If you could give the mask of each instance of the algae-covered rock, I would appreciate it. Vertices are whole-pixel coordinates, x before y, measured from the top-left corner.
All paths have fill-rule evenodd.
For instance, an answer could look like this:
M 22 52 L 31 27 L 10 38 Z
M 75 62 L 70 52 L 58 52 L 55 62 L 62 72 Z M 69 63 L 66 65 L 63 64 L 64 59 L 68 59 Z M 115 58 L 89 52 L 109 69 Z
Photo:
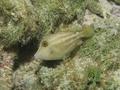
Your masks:
M 3 50 L 3 46 L 0 45 L 0 90 L 10 90 L 12 87 L 13 86 L 12 81 L 12 75 L 13 71 L 12 73 L 13 60 L 15 56 L 15 53 L 9 53 Z
M 9 89 L 16 90 L 120 90 L 120 80 L 119 76 L 120 68 L 120 59 L 119 61 L 120 55 L 120 11 L 119 0 L 13 0 L 0 0 L 0 90 L 11 90 Z M 80 31 L 82 26 L 85 24 L 94 26 L 94 34 L 91 38 L 87 39 L 88 40 L 83 39 L 84 43 L 79 47 L 78 47 L 72 52 L 70 56 L 61 61 L 43 61 L 39 59 L 38 60 L 34 59 L 34 55 L 39 47 L 38 43 L 39 43 L 44 35 L 65 31 L 66 32 L 73 32 Z M 71 29 L 66 29 L 69 27 Z
M 120 5 L 120 0 L 110 0 L 108 1 L 112 1 L 119 5 Z
M 41 34 L 44 34 L 41 32 L 46 32 L 55 31 L 56 28 L 60 26 L 61 23 L 68 24 L 72 23 L 73 21 L 77 20 L 80 22 L 82 22 L 85 11 L 86 8 L 93 12 L 93 13 L 98 14 L 101 16 L 102 16 L 102 7 L 100 7 L 99 2 L 92 0 L 75 0 L 77 1 L 65 0 L 62 1 L 58 0 L 49 0 L 51 1 L 45 0 L 31 0 L 33 1 L 27 0 L 18 0 L 13 2 L 12 0 L 7 0 L 9 1 L 3 0 L 0 3 L 0 9 L 1 13 L 0 15 L 1 19 L 0 38 L 1 43 L 5 44 L 7 46 L 13 45 L 18 43 L 23 44 L 25 44 L 34 38 L 40 39 Z M 94 6 L 96 7 L 91 7 Z M 92 5 L 93 4 L 95 5 Z
M 87 4 L 88 2 L 87 6 L 87 10 L 88 8 L 91 12 L 96 14 L 100 16 L 100 17 L 104 17 L 103 14 L 102 6 L 100 4 L 99 2 L 98 4 L 99 0 L 88 0 Z
M 25 44 L 33 38 L 38 37 L 40 36 L 41 28 L 42 28 L 40 24 L 41 21 L 40 21 L 33 8 L 31 2 L 30 2 L 26 0 L 18 0 L 13 2 L 12 0 L 2 0 L 0 3 L 0 9 L 1 13 L 0 15 L 1 19 L 0 34 L 0 42 L 6 46 L 6 47 L 10 47 L 8 46 L 16 44 L 18 43 Z

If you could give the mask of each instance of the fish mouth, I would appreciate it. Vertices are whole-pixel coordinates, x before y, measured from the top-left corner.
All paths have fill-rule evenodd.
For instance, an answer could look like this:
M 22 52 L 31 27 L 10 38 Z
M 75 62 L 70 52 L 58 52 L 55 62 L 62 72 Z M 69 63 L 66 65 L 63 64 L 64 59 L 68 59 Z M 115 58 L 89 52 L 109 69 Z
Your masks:
M 34 59 L 39 59 L 38 54 L 35 54 L 34 57 Z

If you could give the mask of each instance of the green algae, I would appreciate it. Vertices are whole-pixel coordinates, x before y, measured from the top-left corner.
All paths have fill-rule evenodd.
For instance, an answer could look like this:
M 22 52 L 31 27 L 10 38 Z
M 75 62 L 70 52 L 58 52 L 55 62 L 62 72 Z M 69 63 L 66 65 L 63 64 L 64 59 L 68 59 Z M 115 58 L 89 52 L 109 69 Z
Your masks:
M 118 60 L 114 58 L 119 58 L 119 56 L 118 56 L 120 52 L 119 52 L 118 48 L 120 48 L 119 45 L 120 40 L 119 33 L 116 35 L 110 36 L 112 35 L 108 36 L 106 35 L 111 32 L 108 31 L 107 29 L 106 32 L 102 32 L 102 34 L 100 31 L 98 32 L 94 35 L 97 35 L 95 36 L 91 39 L 86 42 L 81 48 L 80 50 L 80 54 L 83 56 L 88 56 L 93 57 L 95 61 L 102 62 L 100 63 L 105 64 L 105 62 L 108 64 L 109 64 L 109 65 L 108 65 L 105 65 L 107 69 L 107 66 L 110 67 L 108 66 L 110 65 L 111 67 L 111 68 L 115 66 L 115 67 L 119 66 L 119 64 L 117 65 L 117 63 L 116 64 L 116 65 L 114 65 L 114 60 L 116 60 L 115 62 L 117 62 L 118 62 Z M 116 53 L 117 55 L 115 56 L 111 53 Z M 98 35 L 97 33 L 98 33 L 100 34 Z M 113 66 L 111 65 L 112 63 L 113 65 Z M 101 45 L 103 46 L 100 46 Z
M 100 89 L 107 90 L 115 90 L 119 89 L 119 77 L 115 77 L 118 75 L 113 75 L 110 73 L 118 73 L 119 68 L 120 64 L 119 59 L 120 49 L 120 33 L 119 29 L 120 25 L 119 26 L 119 21 L 114 18 L 114 20 L 109 18 L 102 23 L 103 24 L 99 23 L 102 21 L 96 22 L 95 23 L 95 33 L 93 37 L 89 39 L 81 46 L 79 51 L 78 52 L 78 57 L 77 59 L 73 58 L 71 61 L 65 62 L 64 62 L 57 67 L 55 68 L 50 68 L 42 66 L 43 67 L 39 69 L 38 76 L 40 76 L 39 78 L 42 82 L 42 84 L 44 88 L 54 89 L 72 90 L 96 90 Z M 57 75 L 58 75 L 58 77 L 54 77 Z M 62 74 L 59 73 L 62 71 Z M 54 87 L 54 88 L 51 87 L 55 86 Z M 117 27 L 116 25 L 117 23 Z M 45 78 L 44 76 L 45 74 Z
M 40 36 L 41 30 L 42 27 L 40 27 L 41 25 L 40 21 L 38 22 L 39 19 L 33 9 L 29 8 L 28 7 L 30 3 L 25 2 L 20 0 L 15 2 L 13 2 L 9 0 L 10 1 L 1 1 L 0 6 L 1 16 L 0 14 L 1 19 L 0 36 L 0 42 L 6 46 L 7 47 L 9 47 L 10 46 L 18 43 L 25 44 L 31 40 L 33 38 Z M 7 8 L 4 7 L 6 6 Z M 18 4 L 19 3 L 21 4 Z M 11 5 L 8 5 L 9 4 Z M 10 6 L 12 7 L 9 7 Z
M 101 81 L 101 77 L 102 73 L 100 69 L 100 68 L 92 66 L 91 66 L 87 68 L 86 69 L 85 74 L 86 78 L 85 76 L 86 80 L 86 84 L 85 89 L 90 89 L 90 90 L 94 89 L 100 85 Z
M 31 41 L 36 40 L 40 41 L 42 35 L 49 33 L 53 33 L 60 28 L 61 24 L 68 25 L 75 30 L 81 29 L 86 10 L 87 8 L 94 16 L 89 18 L 97 17 L 93 24 L 95 28 L 95 33 L 93 37 L 84 42 L 78 51 L 74 58 L 68 59 L 62 62 L 58 65 L 54 65 L 54 63 L 49 62 L 47 63 L 51 63 L 51 66 L 56 66 L 55 68 L 44 66 L 41 61 L 31 60 L 31 61 L 21 65 L 17 70 L 13 72 L 13 76 L 14 90 L 18 89 L 27 90 L 47 90 L 45 89 L 52 90 L 83 90 L 87 89 L 92 90 L 99 90 L 97 89 L 106 90 L 116 90 L 120 88 L 119 79 L 119 73 L 120 63 L 119 59 L 120 49 L 120 24 L 119 17 L 115 17 L 111 19 L 112 15 L 108 17 L 104 18 L 99 17 L 104 17 L 102 11 L 103 7 L 99 4 L 99 0 L 18 0 L 14 2 L 11 0 L 1 0 L 0 3 L 0 44 L 3 44 L 4 47 L 8 47 L 12 45 L 19 44 L 24 47 L 18 54 L 23 58 L 18 57 L 21 63 L 24 57 L 22 54 L 26 50 L 31 53 L 32 50 L 25 49 Z M 111 0 L 113 1 L 119 5 L 119 0 Z
M 99 15 L 101 17 L 105 17 L 103 15 L 103 11 L 99 3 L 98 4 L 99 0 L 90 0 L 86 3 L 88 3 L 87 6 L 88 10 L 89 10 L 93 13 Z
M 90 9 L 90 11 L 96 11 L 95 14 L 100 14 L 100 16 L 102 12 L 96 8 L 95 9 L 92 9 L 92 4 L 90 4 L 94 2 L 94 0 L 88 1 L 90 0 L 71 0 L 62 0 L 64 1 L 58 0 L 49 0 L 51 1 L 45 0 L 31 0 L 33 1 L 25 0 L 20 0 L 13 2 L 11 0 L 7 1 L 6 0 L 2 0 L 0 3 L 0 11 L 2 12 L 0 16 L 1 16 L 1 33 L 0 31 L 1 36 L 0 39 L 2 40 L 1 44 L 2 43 L 7 46 L 10 46 L 18 43 L 18 42 L 22 44 L 29 42 L 31 39 L 36 38 L 37 38 L 39 41 L 41 34 L 46 33 L 54 32 L 58 26 L 59 27 L 61 23 L 68 24 L 69 24 L 76 20 L 77 20 L 80 22 L 84 21 L 83 20 L 83 17 L 85 13 L 86 8 Z M 95 3 L 96 7 L 99 7 L 98 2 L 95 1 Z M 15 38 L 16 36 L 16 40 Z M 9 44 L 6 44 L 7 43 Z
M 119 5 L 120 5 L 120 0 L 110 0 L 108 1 L 112 1 Z

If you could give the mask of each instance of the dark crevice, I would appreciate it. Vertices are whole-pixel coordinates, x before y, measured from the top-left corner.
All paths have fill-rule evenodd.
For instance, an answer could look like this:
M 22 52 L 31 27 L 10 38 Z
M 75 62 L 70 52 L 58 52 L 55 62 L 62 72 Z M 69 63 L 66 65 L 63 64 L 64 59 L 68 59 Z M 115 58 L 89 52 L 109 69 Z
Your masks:
M 59 65 L 61 64 L 62 60 L 49 60 L 47 61 L 48 60 L 44 61 L 40 64 L 43 66 L 50 68 L 55 68 Z
M 38 43 L 37 39 L 34 39 L 32 40 L 25 45 L 21 46 L 22 45 L 19 45 L 16 58 L 14 61 L 13 67 L 13 71 L 17 70 L 21 64 L 23 64 L 27 62 L 30 62 L 33 58 L 34 55 L 38 48 L 39 43 Z

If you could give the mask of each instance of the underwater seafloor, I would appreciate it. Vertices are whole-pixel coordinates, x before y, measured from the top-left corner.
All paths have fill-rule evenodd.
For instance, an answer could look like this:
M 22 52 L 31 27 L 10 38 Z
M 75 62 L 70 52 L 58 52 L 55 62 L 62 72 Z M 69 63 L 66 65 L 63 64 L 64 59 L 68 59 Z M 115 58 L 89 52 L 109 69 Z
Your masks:
M 120 90 L 120 0 L 0 0 L 0 90 Z M 67 27 L 74 31 L 76 30 L 79 31 L 83 24 L 93 25 L 95 32 L 92 38 L 87 39 L 76 51 L 78 51 L 74 55 L 69 57 L 64 60 L 58 61 L 49 61 L 35 60 L 34 56 L 39 46 L 40 41 L 44 35 L 57 32 L 62 30 L 63 26 Z

